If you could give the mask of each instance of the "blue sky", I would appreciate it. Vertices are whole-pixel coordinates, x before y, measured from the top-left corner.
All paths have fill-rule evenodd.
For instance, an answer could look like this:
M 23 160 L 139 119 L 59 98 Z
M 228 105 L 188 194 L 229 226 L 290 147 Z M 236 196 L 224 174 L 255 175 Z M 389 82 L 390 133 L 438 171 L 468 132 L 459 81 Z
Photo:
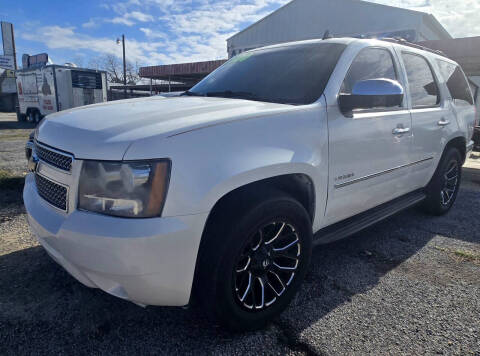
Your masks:
M 106 54 L 121 56 L 121 47 L 114 42 L 123 32 L 127 39 L 127 59 L 142 65 L 162 64 L 226 58 L 226 39 L 240 30 L 288 2 L 288 0 L 121 0 L 117 1 L 103 0 L 90 1 L 52 0 L 21 0 L 13 1 L 1 0 L 0 11 L 0 20 L 14 23 L 18 56 L 24 53 L 34 54 L 46 51 L 56 64 L 72 61 L 87 67 L 91 58 Z M 480 35 L 480 0 L 375 0 L 375 2 L 433 13 L 454 37 Z

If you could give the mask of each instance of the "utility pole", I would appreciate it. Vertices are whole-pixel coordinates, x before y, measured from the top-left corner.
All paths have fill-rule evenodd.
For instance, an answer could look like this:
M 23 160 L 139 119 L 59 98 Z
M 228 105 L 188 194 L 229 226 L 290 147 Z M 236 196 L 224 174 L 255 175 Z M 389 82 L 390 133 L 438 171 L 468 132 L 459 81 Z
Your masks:
M 122 38 L 123 54 L 123 72 L 124 96 L 125 100 L 127 98 L 126 89 L 127 82 L 126 73 L 126 68 L 125 49 L 125 38 L 124 34 L 122 34 Z
M 124 99 L 126 99 L 127 98 L 126 89 L 127 82 L 126 77 L 126 68 L 125 49 L 125 37 L 123 33 L 122 35 L 122 41 L 121 39 L 123 50 L 123 76 L 124 94 Z M 117 45 L 121 44 L 120 43 L 120 39 L 118 37 L 116 41 Z

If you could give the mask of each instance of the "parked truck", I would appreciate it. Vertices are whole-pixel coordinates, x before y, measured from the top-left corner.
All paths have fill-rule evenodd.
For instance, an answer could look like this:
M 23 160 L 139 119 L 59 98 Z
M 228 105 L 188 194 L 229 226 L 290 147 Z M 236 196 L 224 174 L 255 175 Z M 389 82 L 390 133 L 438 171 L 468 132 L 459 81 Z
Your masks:
M 19 107 L 17 117 L 19 121 L 27 120 L 31 122 L 38 122 L 46 115 L 70 108 L 107 101 L 107 90 L 106 73 L 103 71 L 59 65 L 47 65 L 35 68 L 28 68 L 17 71 L 17 79 L 16 79 Z

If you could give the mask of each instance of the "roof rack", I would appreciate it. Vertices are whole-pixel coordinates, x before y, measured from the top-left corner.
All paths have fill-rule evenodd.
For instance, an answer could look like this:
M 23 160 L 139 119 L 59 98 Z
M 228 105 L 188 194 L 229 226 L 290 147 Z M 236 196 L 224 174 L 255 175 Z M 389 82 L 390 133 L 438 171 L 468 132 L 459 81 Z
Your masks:
M 322 39 L 327 39 L 339 37 L 347 37 L 359 39 L 375 39 L 388 42 L 399 44 L 410 47 L 427 51 L 445 57 L 449 58 L 444 52 L 427 47 L 408 41 L 403 38 L 399 37 L 388 37 L 378 38 L 372 35 L 362 34 L 354 36 L 337 36 L 330 34 L 329 30 L 327 30 L 324 35 Z
M 445 53 L 439 50 L 437 50 L 427 47 L 414 43 L 408 41 L 402 38 L 390 38 L 386 37 L 384 38 L 380 38 L 378 39 L 384 41 L 388 42 L 395 43 L 414 48 L 423 50 L 440 55 L 446 57 L 447 57 Z

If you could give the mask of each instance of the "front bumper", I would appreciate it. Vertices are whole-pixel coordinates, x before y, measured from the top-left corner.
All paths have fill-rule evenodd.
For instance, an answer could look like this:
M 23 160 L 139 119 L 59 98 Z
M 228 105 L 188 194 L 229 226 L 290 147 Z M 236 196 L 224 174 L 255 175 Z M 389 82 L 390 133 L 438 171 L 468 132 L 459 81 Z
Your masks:
M 142 219 L 127 219 L 107 216 L 75 210 L 68 214 L 57 210 L 43 200 L 37 193 L 33 174 L 27 174 L 23 196 L 30 226 L 39 241 L 51 257 L 62 266 L 74 277 L 86 286 L 99 288 L 112 295 L 143 305 L 183 306 L 189 303 L 197 255 L 201 236 L 208 214 L 202 214 L 173 217 Z

